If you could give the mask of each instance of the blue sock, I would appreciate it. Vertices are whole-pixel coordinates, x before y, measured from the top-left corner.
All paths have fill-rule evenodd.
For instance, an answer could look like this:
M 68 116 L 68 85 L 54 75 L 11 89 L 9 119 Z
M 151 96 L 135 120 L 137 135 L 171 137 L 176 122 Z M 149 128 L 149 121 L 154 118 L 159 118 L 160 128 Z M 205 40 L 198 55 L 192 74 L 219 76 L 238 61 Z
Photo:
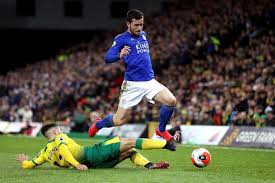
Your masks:
M 162 105 L 160 109 L 160 117 L 159 130 L 160 132 L 164 132 L 166 128 L 166 126 L 169 121 L 170 120 L 174 110 L 174 106 L 172 106 Z
M 100 121 L 96 123 L 96 127 L 97 129 L 101 129 L 105 127 L 113 127 L 113 115 L 106 115 L 108 116 L 104 116 L 106 117 L 104 118 Z

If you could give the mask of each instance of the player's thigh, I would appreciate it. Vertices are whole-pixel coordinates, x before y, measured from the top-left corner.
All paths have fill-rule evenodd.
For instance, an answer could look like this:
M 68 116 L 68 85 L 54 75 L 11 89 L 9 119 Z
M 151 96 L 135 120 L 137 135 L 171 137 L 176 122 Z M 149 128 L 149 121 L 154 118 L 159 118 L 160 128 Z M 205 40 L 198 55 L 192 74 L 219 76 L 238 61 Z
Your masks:
M 120 157 L 121 153 L 120 151 L 121 143 L 121 139 L 118 137 L 114 137 L 114 138 L 107 140 L 101 145 L 100 150 L 102 154 L 101 156 L 103 155 L 105 156 L 104 161 L 98 166 L 101 168 L 111 168 L 117 165 L 120 161 Z
M 122 153 L 126 152 L 135 147 L 136 140 L 134 139 L 130 139 L 130 138 L 128 139 L 120 139 L 120 152 Z
M 153 100 L 161 103 L 162 104 L 166 105 L 173 106 L 176 104 L 176 99 L 174 95 L 172 93 L 168 88 L 164 86 L 164 88 L 157 94 L 153 97 Z
M 118 107 L 117 111 L 113 116 L 113 122 L 115 126 L 119 126 L 123 124 L 127 123 L 131 116 L 131 113 L 132 109 L 127 109 L 120 107 Z
M 120 159 L 120 138 L 118 137 L 113 137 L 115 138 L 108 139 L 103 142 L 100 143 L 90 147 L 86 147 L 86 152 L 89 151 L 92 153 L 85 153 L 85 164 L 90 167 L 95 168 L 111 168 L 118 164 Z
M 141 101 L 145 94 L 145 92 L 143 86 L 140 82 L 124 81 L 123 85 L 121 85 L 126 87 L 122 87 L 119 102 L 119 107 L 123 108 L 124 109 L 130 109 L 135 106 Z
M 118 148 L 119 150 L 119 152 L 122 153 L 126 152 L 135 147 L 136 141 L 135 139 L 129 138 L 121 138 L 117 136 L 118 137 L 116 137 L 109 139 L 105 140 L 102 144 L 104 144 L 99 146 L 103 149 L 101 150 L 107 153 L 106 154 L 110 153 L 112 151 L 117 151 Z M 120 146 L 117 146 L 118 145 Z

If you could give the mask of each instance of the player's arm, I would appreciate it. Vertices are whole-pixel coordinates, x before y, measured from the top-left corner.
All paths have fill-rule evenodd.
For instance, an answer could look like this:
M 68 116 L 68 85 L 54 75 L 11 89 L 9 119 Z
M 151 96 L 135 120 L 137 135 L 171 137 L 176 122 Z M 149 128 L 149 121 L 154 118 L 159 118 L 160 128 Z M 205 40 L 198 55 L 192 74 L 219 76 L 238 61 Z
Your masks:
M 85 165 L 81 164 L 75 159 L 70 151 L 69 151 L 67 143 L 68 142 L 68 138 L 67 135 L 63 134 L 60 134 L 55 140 L 56 144 L 58 147 L 60 155 L 69 163 L 75 167 L 79 170 L 86 170 L 89 168 Z
M 46 159 L 44 157 L 44 150 L 41 150 L 37 156 L 30 161 L 28 160 L 28 156 L 25 154 L 18 154 L 16 158 L 17 161 L 21 163 L 21 167 L 24 169 L 28 169 L 35 168 L 37 166 L 42 164 L 46 162 Z
M 76 166 L 80 164 L 73 156 L 69 150 L 67 145 L 66 145 L 62 143 L 63 144 L 61 144 L 58 146 L 59 150 L 59 152 L 66 161 L 68 162 L 72 165 L 76 167 Z
M 81 164 L 76 160 L 68 149 L 68 146 L 62 143 L 59 146 L 59 151 L 62 157 L 69 163 L 75 167 L 77 168 L 75 169 L 82 170 L 86 170 L 89 168 L 85 165 Z
M 105 56 L 105 62 L 107 63 L 111 63 L 115 62 L 119 60 L 125 56 L 129 54 L 130 50 L 130 47 L 128 46 L 123 45 L 123 41 L 121 37 L 117 37 L 114 41 L 111 48 L 108 50 Z

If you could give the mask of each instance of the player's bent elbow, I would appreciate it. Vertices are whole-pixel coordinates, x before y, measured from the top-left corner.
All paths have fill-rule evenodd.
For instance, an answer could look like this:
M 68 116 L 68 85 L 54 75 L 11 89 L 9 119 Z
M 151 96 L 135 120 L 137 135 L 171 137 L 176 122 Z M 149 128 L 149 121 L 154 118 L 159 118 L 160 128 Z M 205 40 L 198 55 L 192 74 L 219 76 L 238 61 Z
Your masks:
M 112 59 L 107 53 L 104 58 L 105 63 L 111 63 L 112 61 Z
M 104 59 L 105 63 L 110 63 L 109 59 L 106 57 Z
M 106 58 L 106 56 L 104 60 L 105 62 L 105 63 L 109 64 L 107 63 L 112 63 L 116 61 L 117 60 L 110 58 Z
M 104 59 L 105 63 L 112 63 L 117 61 L 121 58 L 119 56 L 115 54 L 110 54 L 108 53 L 106 54 Z

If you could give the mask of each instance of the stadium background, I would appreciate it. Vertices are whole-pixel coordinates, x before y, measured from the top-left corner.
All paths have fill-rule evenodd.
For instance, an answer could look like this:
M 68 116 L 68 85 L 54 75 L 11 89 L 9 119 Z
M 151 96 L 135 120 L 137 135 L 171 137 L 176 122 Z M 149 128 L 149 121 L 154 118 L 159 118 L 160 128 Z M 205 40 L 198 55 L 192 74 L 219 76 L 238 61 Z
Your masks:
M 274 96 L 275 92 L 274 66 L 275 52 L 275 2 L 270 0 L 250 0 L 231 1 L 213 0 L 206 1 L 198 0 L 151 0 L 104 0 L 100 1 L 78 0 L 1 0 L 0 5 L 1 66 L 0 71 L 0 132 L 4 134 L 20 134 L 37 136 L 42 123 L 58 122 L 66 132 L 78 137 L 87 137 L 88 122 L 94 111 L 103 114 L 114 113 L 117 107 L 120 87 L 123 77 L 124 66 L 118 63 L 109 65 L 104 64 L 104 54 L 111 45 L 114 36 L 126 29 L 124 19 L 127 9 L 136 8 L 145 13 L 145 30 L 148 35 L 153 66 L 157 80 L 164 84 L 176 95 L 178 103 L 169 128 L 182 128 L 182 143 L 187 144 L 218 145 L 266 148 L 275 148 Z M 134 109 L 130 123 L 122 127 L 105 130 L 100 133 L 103 137 L 114 135 L 129 137 L 155 137 L 153 132 L 158 120 L 160 106 L 149 104 L 145 100 Z M 4 145 L 6 141 L 13 143 L 13 137 L 0 136 L 0 141 Z M 24 148 L 19 147 L 11 150 L 15 153 Z M 261 165 L 256 163 L 255 168 Z M 266 177 L 270 176 L 266 171 Z

